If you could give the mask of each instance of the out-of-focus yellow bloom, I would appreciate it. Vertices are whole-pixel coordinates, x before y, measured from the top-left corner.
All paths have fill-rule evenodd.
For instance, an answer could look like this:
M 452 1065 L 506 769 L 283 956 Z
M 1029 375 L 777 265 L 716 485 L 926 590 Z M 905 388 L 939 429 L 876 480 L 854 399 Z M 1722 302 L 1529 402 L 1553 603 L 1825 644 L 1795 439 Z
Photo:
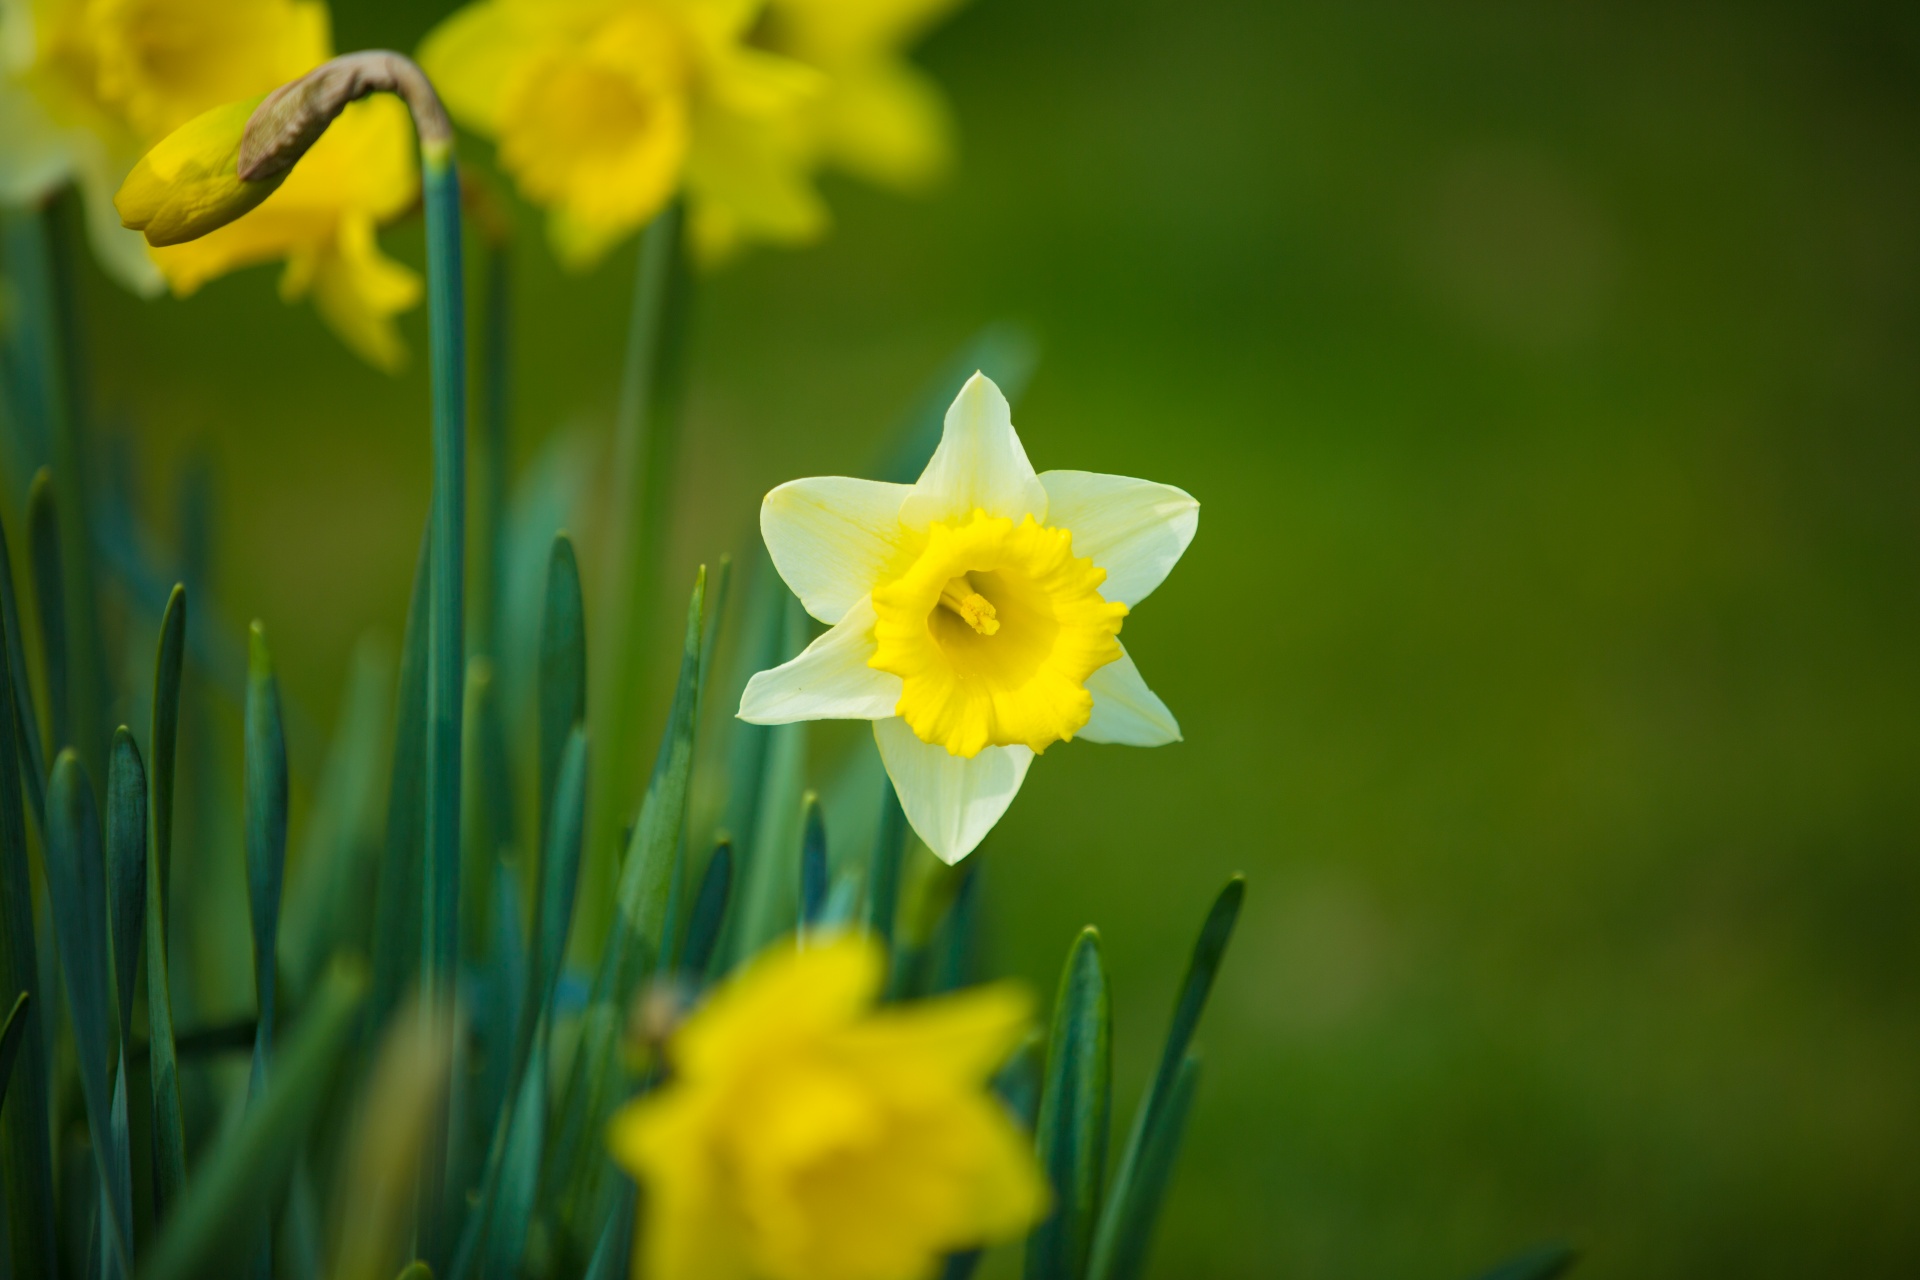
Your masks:
M 811 615 L 832 627 L 791 662 L 753 676 L 743 695 L 739 717 L 760 725 L 829 718 L 872 720 L 879 752 L 911 825 L 936 855 L 952 864 L 972 851 L 1010 805 L 1037 753 L 1072 738 L 1148 747 L 1179 741 L 1178 722 L 1145 682 L 1117 638 L 1124 617 L 1165 579 L 1197 531 L 1198 503 L 1176 487 L 1125 477 L 1077 471 L 1034 472 L 998 387 L 976 372 L 947 411 L 941 444 L 913 486 L 830 476 L 792 481 L 766 495 L 761 532 L 777 569 Z
M 68 182 L 80 185 L 90 238 L 102 266 L 129 288 L 149 296 L 164 285 L 139 235 L 123 227 L 113 205 L 114 194 L 147 145 L 211 107 L 260 94 L 306 70 L 325 55 L 328 42 L 326 8 L 310 0 L 0 0 L 0 199 L 20 206 L 43 201 Z
M 654 216 L 683 186 L 692 200 L 696 238 L 711 250 L 736 237 L 798 242 L 815 236 L 826 226 L 825 208 L 811 185 L 800 111 L 823 87 L 809 68 L 744 44 L 760 0 L 476 0 L 441 23 L 424 41 L 418 57 L 457 122 L 497 142 L 499 161 L 528 199 L 549 209 L 550 238 L 564 263 L 583 270 Z
M 1024 1136 L 986 1088 L 986 1080 L 1026 1031 L 1030 1004 L 1016 988 L 994 986 L 915 1005 L 873 1008 L 885 969 L 881 951 L 865 938 L 842 938 L 799 950 L 771 950 L 723 988 L 675 1034 L 667 1048 L 676 1076 L 663 1090 L 626 1106 L 613 1120 L 609 1141 L 615 1158 L 644 1182 L 647 1220 L 635 1255 L 635 1274 L 651 1280 L 894 1280 L 927 1275 L 940 1254 L 1016 1236 L 1045 1212 L 1046 1192 Z
M 393 372 L 408 356 L 394 317 L 419 304 L 424 284 L 415 272 L 380 253 L 375 228 L 405 212 L 418 199 L 419 179 L 407 109 L 397 97 L 377 95 L 348 106 L 257 209 L 201 237 L 152 251 L 175 294 L 187 296 L 212 279 L 248 265 L 285 260 L 279 292 L 290 303 L 310 294 L 323 319 L 349 347 L 375 366 Z
M 808 109 L 807 119 L 820 159 L 873 182 L 909 190 L 921 189 L 945 174 L 952 157 L 952 123 L 945 98 L 938 85 L 906 59 L 903 52 L 956 7 L 962 0 L 769 0 L 761 27 L 766 46 L 823 71 L 828 87 Z
M 415 274 L 379 253 L 374 229 L 412 207 L 419 189 L 405 109 L 391 102 L 352 107 L 284 183 L 241 183 L 233 172 L 232 155 L 253 99 L 319 65 L 332 54 L 326 6 L 316 0 L 0 0 L 0 139 L 0 201 L 22 205 L 44 199 L 70 180 L 81 185 L 95 254 L 112 274 L 143 295 L 167 286 L 184 296 L 217 275 L 254 263 L 286 260 L 281 293 L 290 300 L 310 293 L 323 316 L 348 344 L 378 366 L 392 369 L 405 358 L 392 316 L 416 304 L 422 287 Z M 188 244 L 176 243 L 244 213 L 249 202 L 261 205 L 244 219 Z M 125 225 L 113 202 L 124 183 Z

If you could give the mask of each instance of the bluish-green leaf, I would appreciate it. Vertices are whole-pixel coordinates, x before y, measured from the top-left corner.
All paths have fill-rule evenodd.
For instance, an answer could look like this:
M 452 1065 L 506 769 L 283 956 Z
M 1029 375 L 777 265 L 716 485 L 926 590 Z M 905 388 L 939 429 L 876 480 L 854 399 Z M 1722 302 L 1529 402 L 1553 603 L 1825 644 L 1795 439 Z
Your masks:
M 868 925 L 871 933 L 890 949 L 894 939 L 899 890 L 899 879 L 909 828 L 903 811 L 890 779 L 883 777 L 881 803 L 880 829 L 873 846 L 872 863 L 868 878 Z
M 39 622 L 49 710 L 48 731 L 53 752 L 71 744 L 70 690 L 69 677 L 71 658 L 66 612 L 62 549 L 54 486 L 50 471 L 43 467 L 34 477 L 28 497 L 27 538 L 31 577 Z
M 583 1280 L 616 1280 L 625 1273 L 631 1249 L 629 1241 L 632 1232 L 633 1214 L 632 1198 L 630 1194 L 621 1201 L 614 1213 L 610 1214 L 597 1241 Z
M 106 845 L 112 949 L 121 1040 L 123 1044 L 130 1040 L 136 981 L 146 915 L 147 867 L 147 789 L 144 767 L 131 732 L 123 725 L 116 731 L 109 758 Z
M 513 1107 L 497 1191 L 492 1201 L 492 1221 L 486 1234 L 481 1277 L 511 1277 L 518 1274 L 536 1204 L 544 1142 L 548 1083 L 548 1054 L 546 1036 L 535 1037 L 532 1054 Z
M 140 1280 L 195 1280 L 199 1277 L 234 1274 L 251 1259 L 260 1228 L 281 1191 L 350 1040 L 368 985 L 363 965 L 345 957 L 334 964 L 300 1018 L 280 1056 L 267 1091 L 236 1126 L 206 1154 L 139 1273 Z
M 4 1106 L 6 1092 L 27 1026 L 27 1012 L 31 1003 L 29 995 L 24 991 L 19 993 L 10 1007 L 4 1022 L 0 1024 L 0 1106 Z
M 4 625 L 5 658 L 10 679 L 10 702 L 27 783 L 26 794 L 36 822 L 43 833 L 45 829 L 44 791 L 46 780 L 45 752 L 24 650 L 24 641 L 9 549 L 4 529 L 0 526 L 0 620 Z
M 530 957 L 526 1004 L 528 1020 L 523 1039 L 531 1035 L 532 1023 L 548 1012 L 564 961 L 577 893 L 585 824 L 588 763 L 588 745 L 585 727 L 577 721 L 569 732 L 555 780 L 535 905 L 535 943 Z
M 425 739 L 428 626 L 427 612 L 430 581 L 429 534 L 423 534 L 403 640 L 385 836 L 378 877 L 373 952 L 373 978 L 368 1021 L 370 1031 L 377 1035 L 412 982 L 420 961 L 423 877 Z
M 92 786 L 76 754 L 69 747 L 56 758 L 49 794 L 49 844 L 46 861 L 55 937 L 70 1010 L 83 1097 L 105 1206 L 107 1244 L 125 1269 L 131 1266 L 130 1223 L 120 1214 L 120 1198 L 111 1191 L 119 1182 L 112 1168 L 116 1145 L 113 1139 L 111 1089 L 113 1021 L 104 856 L 99 816 Z
M 169 976 L 171 965 L 168 941 L 174 776 L 186 618 L 185 590 L 174 586 L 160 627 L 153 701 L 148 816 L 151 843 L 146 864 L 147 887 L 145 939 L 149 1036 L 148 1072 L 152 1097 L 152 1177 L 156 1215 L 163 1218 L 183 1187 L 185 1176 L 185 1131 L 179 1084 Z
M 544 834 L 551 827 L 553 798 L 561 763 L 572 729 L 586 718 L 586 661 L 584 608 L 578 565 L 571 538 L 564 531 L 555 535 L 549 555 L 539 645 L 538 734 L 539 762 L 539 830 Z
M 828 872 L 826 836 L 819 796 L 810 790 L 804 793 L 800 866 L 800 922 L 803 930 L 815 927 L 824 909 L 828 892 Z
M 1100 1223 L 1091 1276 L 1096 1280 L 1121 1280 L 1138 1274 L 1142 1261 L 1128 1256 L 1123 1236 L 1134 1228 L 1132 1204 L 1137 1194 L 1133 1185 L 1146 1145 L 1153 1140 L 1160 1114 L 1178 1084 L 1195 1030 L 1206 1003 L 1244 900 L 1245 878 L 1235 874 L 1217 895 L 1196 941 L 1154 1077 L 1141 1102 L 1113 1182 L 1113 1193 Z M 1144 1236 L 1137 1245 L 1144 1249 Z
M 737 872 L 740 909 L 727 942 L 730 959 L 737 964 L 775 939 L 793 931 L 798 919 L 798 884 L 808 726 L 803 722 L 772 726 L 761 780 L 751 846 L 741 848 L 746 857 Z M 812 626 L 798 600 L 783 590 L 784 630 L 780 652 L 782 660 L 799 654 L 809 643 Z
M 279 918 L 286 851 L 288 789 L 287 762 L 279 692 L 262 624 L 256 621 L 250 631 L 248 688 L 245 712 L 245 810 L 246 858 L 253 943 L 257 1017 L 251 1097 L 259 1097 L 273 1040 Z
M 149 814 L 152 830 L 151 857 L 156 866 L 160 925 L 164 940 L 170 925 L 174 784 L 187 618 L 186 587 L 176 584 L 167 602 L 158 642 L 150 743 L 151 761 Z
M 462 750 L 461 899 L 458 920 L 463 964 L 481 966 L 492 934 L 493 865 L 511 842 L 511 828 L 505 803 L 510 787 L 500 742 L 493 663 L 482 655 L 469 659 L 466 679 Z
M 11 658 L 19 646 L 9 625 L 7 643 L 0 645 L 0 661 L 8 668 L 0 684 L 0 992 L 22 993 L 28 998 L 19 1028 L 19 1049 L 5 1107 L 0 1107 L 0 1186 L 8 1221 L 7 1239 L 14 1277 L 53 1275 L 56 1255 L 48 1061 L 50 995 L 58 986 L 50 972 L 48 986 L 41 986 L 21 785 L 21 734 L 3 730 L 16 722 L 14 691 L 22 684 Z
M 686 940 L 678 962 L 679 969 L 696 981 L 703 980 L 711 964 L 724 923 L 732 889 L 734 856 L 731 843 L 722 839 L 717 844 L 707 864 L 688 918 Z
M 1569 1271 L 1579 1259 L 1579 1251 L 1562 1244 L 1548 1244 L 1530 1250 L 1506 1261 L 1479 1276 L 1477 1280 L 1553 1280 Z
M 1054 1210 L 1030 1235 L 1026 1255 L 1026 1280 L 1080 1280 L 1085 1276 L 1101 1204 L 1109 1128 L 1111 1055 L 1109 997 L 1097 930 L 1089 928 L 1080 933 L 1068 955 L 1056 997 L 1036 1132 L 1039 1161 L 1052 1189 Z
M 1150 1243 L 1171 1179 L 1199 1077 L 1199 1059 L 1189 1053 L 1151 1117 L 1149 1127 L 1136 1149 L 1130 1149 L 1125 1182 L 1116 1178 L 1105 1207 L 1091 1275 L 1111 1280 L 1137 1280 L 1144 1272 Z

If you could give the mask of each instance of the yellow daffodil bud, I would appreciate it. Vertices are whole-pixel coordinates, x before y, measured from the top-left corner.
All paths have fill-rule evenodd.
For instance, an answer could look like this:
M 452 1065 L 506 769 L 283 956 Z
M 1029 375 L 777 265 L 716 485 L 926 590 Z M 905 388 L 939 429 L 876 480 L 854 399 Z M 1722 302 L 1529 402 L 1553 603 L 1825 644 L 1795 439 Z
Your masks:
M 242 140 L 259 98 L 220 106 L 197 116 L 161 140 L 135 166 L 114 199 L 124 226 L 141 231 L 151 246 L 170 246 L 194 240 L 231 222 L 255 208 L 280 186 L 286 175 L 285 169 L 249 182 L 239 177 L 238 162 Z

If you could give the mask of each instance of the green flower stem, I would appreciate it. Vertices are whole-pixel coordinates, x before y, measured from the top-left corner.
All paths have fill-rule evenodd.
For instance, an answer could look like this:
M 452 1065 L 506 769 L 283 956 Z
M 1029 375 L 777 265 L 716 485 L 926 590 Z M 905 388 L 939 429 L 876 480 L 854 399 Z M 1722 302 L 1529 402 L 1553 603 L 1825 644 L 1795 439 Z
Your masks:
M 428 624 L 429 639 L 426 753 L 425 878 L 422 972 L 431 1001 L 450 1001 L 458 959 L 462 721 L 464 672 L 463 603 L 466 506 L 464 312 L 459 179 L 450 138 L 422 137 L 428 255 L 434 470 Z M 439 1211 L 444 1192 L 446 1146 L 432 1143 L 423 1174 L 423 1254 L 436 1263 L 445 1251 Z M 439 1100 L 444 1120 L 447 1101 Z
M 486 282 L 481 334 L 483 367 L 479 376 L 479 428 L 476 441 L 482 485 L 480 525 L 477 547 L 482 562 L 475 567 L 474 634 L 471 645 L 473 653 L 494 658 L 503 622 L 507 506 L 509 502 L 512 292 L 511 281 L 512 255 L 508 239 L 489 237 L 486 246 Z
M 682 208 L 674 203 L 655 218 L 642 238 L 615 430 L 611 554 L 604 597 L 608 602 L 595 651 L 607 655 L 609 675 L 594 705 L 594 738 L 606 755 L 593 789 L 583 883 L 591 889 L 581 896 L 573 949 L 576 959 L 587 963 L 597 954 L 611 923 L 615 858 L 623 825 L 634 809 L 641 789 L 642 712 L 655 631 L 646 614 L 657 596 L 677 437 L 676 404 L 685 331 L 685 292 L 682 267 Z

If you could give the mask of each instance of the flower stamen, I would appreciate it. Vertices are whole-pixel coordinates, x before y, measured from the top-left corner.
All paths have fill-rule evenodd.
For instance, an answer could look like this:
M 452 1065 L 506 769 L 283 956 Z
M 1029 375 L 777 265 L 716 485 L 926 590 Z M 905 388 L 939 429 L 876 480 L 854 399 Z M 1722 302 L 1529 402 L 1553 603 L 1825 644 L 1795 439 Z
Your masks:
M 941 593 L 939 604 L 960 617 L 978 634 L 992 637 L 1000 628 L 996 606 L 976 590 L 967 575 L 963 574 L 949 581 Z

